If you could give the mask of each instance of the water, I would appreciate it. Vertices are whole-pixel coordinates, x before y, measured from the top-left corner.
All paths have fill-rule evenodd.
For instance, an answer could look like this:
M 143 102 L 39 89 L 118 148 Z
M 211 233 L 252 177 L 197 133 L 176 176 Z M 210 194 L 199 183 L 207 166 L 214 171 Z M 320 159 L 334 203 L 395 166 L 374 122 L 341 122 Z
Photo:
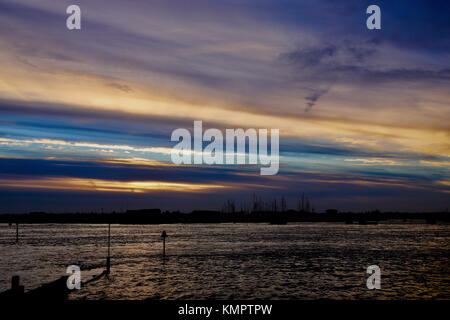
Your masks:
M 148 225 L 112 225 L 112 271 L 110 276 L 82 286 L 81 290 L 72 292 L 68 299 L 302 299 L 330 298 L 335 299 L 450 299 L 450 225 L 398 224 L 362 225 L 350 225 L 330 223 L 309 223 L 278 225 L 240 223 L 236 224 Z M 26 291 L 64 275 L 67 265 L 76 264 L 82 268 L 82 280 L 86 281 L 104 269 L 107 251 L 107 225 L 66 224 L 20 225 L 20 243 L 15 245 L 15 227 L 2 224 L 0 228 L 0 291 L 8 289 L 13 275 L 19 275 Z M 367 290 L 366 285 L 366 267 L 376 264 L 381 268 L 381 290 Z M 167 230 L 167 257 L 164 263 L 161 256 L 162 246 L 160 235 L 162 230 Z

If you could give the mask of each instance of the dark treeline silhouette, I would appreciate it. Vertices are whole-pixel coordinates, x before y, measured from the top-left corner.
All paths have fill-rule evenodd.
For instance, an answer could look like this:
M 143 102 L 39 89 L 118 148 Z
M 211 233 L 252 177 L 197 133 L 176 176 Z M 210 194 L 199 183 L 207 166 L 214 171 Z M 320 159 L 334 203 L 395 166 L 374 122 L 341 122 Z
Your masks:
M 285 197 L 283 195 L 280 199 L 274 198 L 269 201 L 264 201 L 261 197 L 257 197 L 254 193 L 251 205 L 241 202 L 239 212 L 251 213 L 272 212 L 287 212 L 287 202 Z M 315 211 L 310 202 L 309 198 L 303 193 L 298 201 L 298 206 L 297 211 L 299 212 L 308 213 L 315 212 Z M 222 207 L 222 212 L 230 213 L 234 213 L 238 210 L 236 205 L 233 200 L 227 200 Z
M 128 210 L 124 212 L 102 212 L 79 213 L 58 213 L 32 212 L 25 214 L 0 214 L 0 223 L 7 223 L 11 224 L 22 223 L 107 223 L 140 224 L 187 223 L 215 223 L 238 222 L 265 222 L 277 224 L 284 224 L 290 222 L 338 222 L 366 224 L 373 224 L 387 220 L 422 220 L 427 223 L 450 222 L 448 211 L 434 212 L 381 212 L 377 210 L 361 212 L 340 212 L 336 209 L 328 209 L 323 212 L 316 212 L 309 197 L 302 193 L 296 201 L 297 205 L 296 210 L 287 208 L 287 202 L 284 196 L 266 201 L 254 194 L 250 202 L 242 202 L 237 206 L 234 200 L 226 200 L 220 211 L 210 210 L 195 210 L 191 212 L 169 211 L 163 212 L 159 209 Z
M 70 213 L 57 213 L 31 212 L 27 214 L 0 214 L 0 223 L 7 223 L 11 224 L 22 223 L 107 223 L 130 224 L 155 224 L 178 223 L 219 223 L 242 222 L 264 222 L 276 224 L 284 224 L 290 222 L 338 222 L 366 224 L 375 224 L 380 221 L 391 220 L 421 220 L 428 223 L 449 222 L 450 218 L 448 210 L 440 212 L 413 213 L 403 212 L 382 212 L 378 210 L 362 212 L 340 212 L 336 209 L 328 209 L 323 212 L 316 212 L 309 197 L 302 193 L 297 202 L 296 210 L 288 209 L 285 197 L 271 199 L 270 201 L 265 201 L 260 197 L 253 195 L 251 203 L 240 203 L 238 207 L 234 200 L 227 200 L 220 211 L 206 210 L 197 210 L 187 213 L 176 211 L 163 211 L 155 209 L 128 210 L 124 212 L 110 212 Z
M 25 223 L 106 223 L 129 224 L 159 224 L 182 223 L 218 223 L 241 222 L 264 222 L 282 224 L 290 222 L 338 222 L 368 224 L 380 221 L 391 220 L 423 220 L 428 223 L 445 222 L 450 222 L 450 214 L 446 212 L 410 213 L 406 212 L 381 212 L 377 211 L 365 212 L 337 212 L 334 208 L 322 213 L 310 213 L 291 210 L 281 211 L 246 212 L 244 211 L 229 212 L 201 210 L 196 210 L 189 213 L 183 213 L 178 211 L 172 212 L 167 211 L 163 212 L 155 212 L 155 209 L 144 210 L 132 210 L 139 213 L 130 213 L 129 211 L 122 213 L 113 212 L 109 213 L 47 213 L 41 212 L 37 213 L 33 212 L 26 214 L 0 214 L 0 223 L 18 224 Z

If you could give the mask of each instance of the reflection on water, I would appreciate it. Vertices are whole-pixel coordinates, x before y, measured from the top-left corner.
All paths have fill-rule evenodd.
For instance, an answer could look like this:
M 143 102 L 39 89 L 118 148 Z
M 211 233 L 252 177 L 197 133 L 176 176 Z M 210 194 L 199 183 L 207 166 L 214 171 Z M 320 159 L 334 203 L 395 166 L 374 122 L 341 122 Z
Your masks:
M 450 298 L 450 226 L 410 224 L 350 225 L 327 223 L 290 224 L 286 225 L 250 224 L 238 224 L 148 225 L 111 225 L 112 239 L 112 272 L 109 278 L 89 283 L 70 295 L 70 299 L 267 299 L 407 299 Z M 2 224 L 0 228 L 0 291 L 8 289 L 12 275 L 20 275 L 26 290 L 56 279 L 64 273 L 67 265 L 76 264 L 82 268 L 82 280 L 87 280 L 102 271 L 107 253 L 107 225 L 20 225 L 21 241 L 15 245 L 15 228 Z M 379 265 L 382 272 L 382 290 L 368 290 L 366 286 L 366 267 L 374 264 Z M 162 230 L 167 230 L 167 257 L 164 264 L 161 256 L 162 244 L 160 236 Z

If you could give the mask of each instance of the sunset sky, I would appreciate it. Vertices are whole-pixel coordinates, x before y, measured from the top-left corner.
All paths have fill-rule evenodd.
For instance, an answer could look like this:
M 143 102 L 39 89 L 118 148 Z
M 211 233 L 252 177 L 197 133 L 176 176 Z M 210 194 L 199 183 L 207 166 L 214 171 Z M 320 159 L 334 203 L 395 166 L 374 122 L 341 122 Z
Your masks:
M 450 203 L 450 1 L 378 1 L 191 0 L 187 1 L 89 0 L 0 0 L 0 212 L 118 210 L 157 207 L 170 210 L 219 209 L 225 200 L 234 199 L 238 206 L 250 203 L 253 193 L 268 200 L 285 195 L 289 207 L 295 208 L 298 197 L 304 191 L 318 212 L 331 207 L 343 210 L 446 210 Z M 202 120 L 204 128 L 280 128 L 280 172 L 274 176 L 260 176 L 258 167 L 248 165 L 178 166 L 171 163 L 170 152 L 175 143 L 170 141 L 171 132 L 178 127 L 192 130 L 193 120 Z M 72 4 L 80 5 L 82 13 L 81 30 L 69 31 L 66 27 L 66 8 Z M 382 30 L 367 30 L 366 25 L 366 7 L 372 4 L 380 5 Z

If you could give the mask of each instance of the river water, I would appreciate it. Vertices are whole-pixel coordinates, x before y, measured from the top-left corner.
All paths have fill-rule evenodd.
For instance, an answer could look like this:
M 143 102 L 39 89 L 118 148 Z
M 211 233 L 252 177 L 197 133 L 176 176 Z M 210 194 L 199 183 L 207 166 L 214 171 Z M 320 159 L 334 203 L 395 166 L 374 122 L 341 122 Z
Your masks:
M 112 268 L 110 276 L 86 284 L 69 294 L 69 299 L 320 299 L 450 299 L 450 225 L 403 224 L 349 225 L 334 223 L 303 223 L 280 225 L 236 223 L 232 224 L 115 225 L 111 225 L 111 253 Z M 83 282 L 101 273 L 104 268 L 107 252 L 107 225 L 61 224 L 20 225 L 20 241 L 15 244 L 15 226 L 0 224 L 0 291 L 9 289 L 12 275 L 19 275 L 26 291 L 64 275 L 68 265 L 80 265 Z M 378 265 L 381 270 L 381 290 L 368 290 L 366 286 L 367 275 L 366 270 L 369 265 Z M 162 259 L 162 242 L 160 236 L 163 229 L 169 235 L 166 241 L 166 258 Z

